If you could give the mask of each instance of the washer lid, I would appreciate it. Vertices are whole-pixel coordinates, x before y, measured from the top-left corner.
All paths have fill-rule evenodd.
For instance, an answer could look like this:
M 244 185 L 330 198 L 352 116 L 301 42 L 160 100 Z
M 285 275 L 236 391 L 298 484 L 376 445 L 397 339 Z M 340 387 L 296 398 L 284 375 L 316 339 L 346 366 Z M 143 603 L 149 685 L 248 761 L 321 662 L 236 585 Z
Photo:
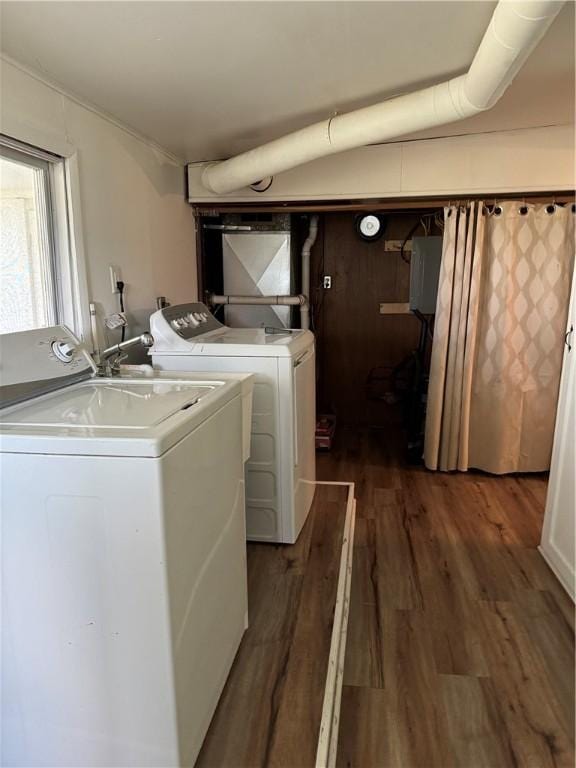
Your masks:
M 310 331 L 302 330 L 288 330 L 270 333 L 263 329 L 233 328 L 223 328 L 188 340 L 178 339 L 176 343 L 163 344 L 161 339 L 155 339 L 155 344 L 149 353 L 153 357 L 157 355 L 175 354 L 212 356 L 255 357 L 268 357 L 287 358 L 294 357 L 314 345 L 314 337 Z
M 240 345 L 274 349 L 274 355 L 283 355 L 287 352 L 286 348 L 296 346 L 305 332 L 301 330 L 252 328 L 236 328 L 224 327 L 223 329 L 212 332 L 203 336 L 198 336 L 195 340 L 197 344 L 212 344 L 220 346 L 231 345 Z
M 64 428 L 78 430 L 103 428 L 117 430 L 137 431 L 154 427 L 176 413 L 193 405 L 212 391 L 217 385 L 199 385 L 192 383 L 171 383 L 151 381 L 92 380 L 60 391 L 51 396 L 30 401 L 0 416 L 0 423 L 4 425 L 21 425 Z
M 282 328 L 232 328 L 222 325 L 202 303 L 171 306 L 153 313 L 150 319 L 150 329 L 155 342 L 149 353 L 152 357 L 164 355 L 200 355 L 246 357 L 293 357 L 313 346 L 315 338 L 310 331 L 297 329 L 293 330 Z
M 194 429 L 240 391 L 239 382 L 218 380 L 197 382 L 193 380 L 163 379 L 124 379 L 92 379 L 6 409 L 0 413 L 0 431 L 2 450 L 16 452 L 157 457 Z

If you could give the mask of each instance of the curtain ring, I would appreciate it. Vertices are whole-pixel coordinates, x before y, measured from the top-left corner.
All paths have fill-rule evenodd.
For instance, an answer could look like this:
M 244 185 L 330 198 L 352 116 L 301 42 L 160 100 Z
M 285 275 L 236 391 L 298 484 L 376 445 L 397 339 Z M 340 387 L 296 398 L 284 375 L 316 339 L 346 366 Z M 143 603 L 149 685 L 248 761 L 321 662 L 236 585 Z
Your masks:
M 552 215 L 556 210 L 556 205 L 555 201 L 551 204 L 547 205 L 546 209 L 546 213 L 549 215 Z
M 576 204 L 574 203 L 572 203 L 571 208 L 571 212 L 574 214 L 576 214 Z
M 495 197 L 493 201 L 492 210 L 488 212 L 490 216 L 498 216 L 500 215 L 502 211 L 500 207 L 496 198 Z

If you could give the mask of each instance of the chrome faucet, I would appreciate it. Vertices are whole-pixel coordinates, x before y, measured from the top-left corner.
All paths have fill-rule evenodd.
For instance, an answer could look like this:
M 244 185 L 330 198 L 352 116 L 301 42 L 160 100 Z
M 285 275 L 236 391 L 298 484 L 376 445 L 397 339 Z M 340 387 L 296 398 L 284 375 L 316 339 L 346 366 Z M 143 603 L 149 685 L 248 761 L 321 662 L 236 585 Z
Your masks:
M 149 349 L 154 343 L 154 339 L 150 333 L 145 332 L 139 336 L 134 337 L 114 345 L 100 352 L 98 364 L 98 376 L 109 377 L 120 374 L 120 363 L 128 357 L 125 350 L 134 346 L 139 345 Z

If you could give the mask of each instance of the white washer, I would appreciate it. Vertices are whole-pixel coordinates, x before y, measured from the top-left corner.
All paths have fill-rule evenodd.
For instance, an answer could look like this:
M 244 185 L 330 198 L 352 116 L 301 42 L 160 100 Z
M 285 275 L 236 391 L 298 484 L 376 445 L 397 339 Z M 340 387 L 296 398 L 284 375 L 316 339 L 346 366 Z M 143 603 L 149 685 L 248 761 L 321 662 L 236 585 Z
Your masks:
M 2 375 L 0 423 L 2 513 L 2 764 L 13 766 L 177 766 L 194 764 L 246 625 L 247 603 L 243 447 L 243 403 L 250 399 L 251 377 L 162 374 L 153 377 L 93 378 L 90 358 L 66 328 L 52 328 L 2 336 Z M 67 364 L 57 357 L 60 351 L 71 358 Z
M 256 374 L 252 426 L 251 455 L 246 467 L 246 501 L 247 535 L 250 540 L 286 543 L 295 542 L 306 519 L 313 499 L 315 487 L 315 354 L 313 333 L 302 330 L 230 328 L 221 324 L 201 302 L 162 308 L 151 316 L 150 326 L 155 342 L 150 352 L 155 368 L 169 370 L 248 371 Z

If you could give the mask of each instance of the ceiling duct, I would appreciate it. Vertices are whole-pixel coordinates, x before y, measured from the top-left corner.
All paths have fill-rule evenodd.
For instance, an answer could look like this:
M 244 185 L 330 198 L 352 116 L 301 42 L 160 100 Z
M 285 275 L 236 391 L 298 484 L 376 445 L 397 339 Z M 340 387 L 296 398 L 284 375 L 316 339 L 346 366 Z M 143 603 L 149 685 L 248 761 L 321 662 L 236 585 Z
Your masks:
M 255 186 L 274 175 L 319 158 L 366 145 L 385 142 L 415 132 L 458 121 L 490 108 L 497 102 L 558 14 L 564 2 L 555 0 L 500 0 L 469 69 L 467 73 L 436 85 L 322 121 L 224 161 L 208 164 L 202 173 L 202 182 L 207 189 L 217 194 L 224 194 L 249 186 Z

